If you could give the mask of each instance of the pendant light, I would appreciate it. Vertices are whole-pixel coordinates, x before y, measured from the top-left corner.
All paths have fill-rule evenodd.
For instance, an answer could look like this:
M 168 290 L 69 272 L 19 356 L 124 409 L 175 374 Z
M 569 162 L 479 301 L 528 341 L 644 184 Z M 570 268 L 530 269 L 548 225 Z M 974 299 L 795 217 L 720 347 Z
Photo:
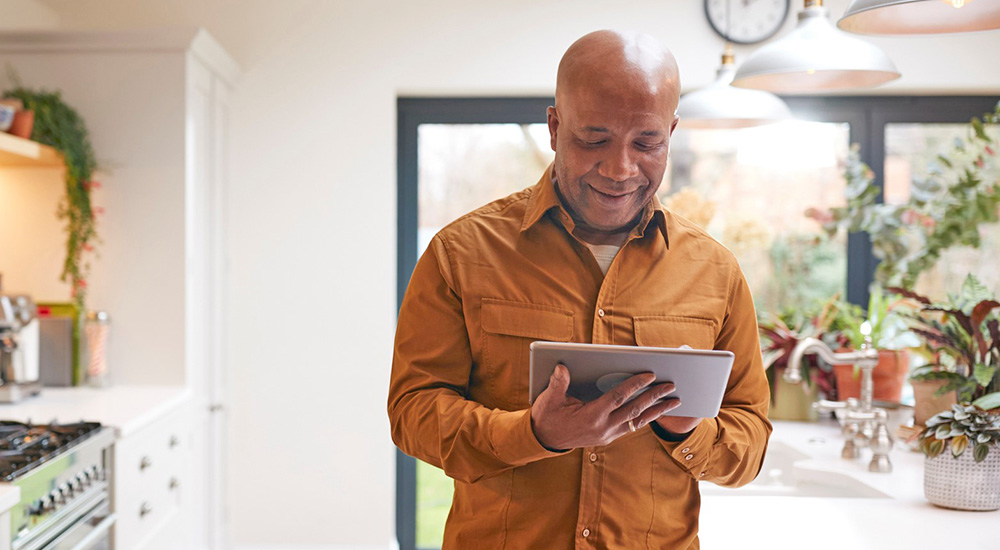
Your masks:
M 680 118 L 679 126 L 683 128 L 713 129 L 752 127 L 792 119 L 792 114 L 785 102 L 775 95 L 765 91 L 736 88 L 730 85 L 736 72 L 734 55 L 731 44 L 727 43 L 722 58 L 722 64 L 717 73 L 716 79 L 706 87 L 686 94 L 680 99 L 677 110 Z
M 760 48 L 745 61 L 736 73 L 732 86 L 765 90 L 777 93 L 811 93 L 873 87 L 898 78 L 900 74 L 888 56 L 874 45 L 837 29 L 828 18 L 828 10 L 822 6 L 822 0 L 805 0 L 805 9 L 799 13 L 797 27 L 783 38 Z
M 853 0 L 837 25 L 841 30 L 865 34 L 896 35 L 931 34 L 980 31 L 1000 28 L 1000 1 L 990 0 Z

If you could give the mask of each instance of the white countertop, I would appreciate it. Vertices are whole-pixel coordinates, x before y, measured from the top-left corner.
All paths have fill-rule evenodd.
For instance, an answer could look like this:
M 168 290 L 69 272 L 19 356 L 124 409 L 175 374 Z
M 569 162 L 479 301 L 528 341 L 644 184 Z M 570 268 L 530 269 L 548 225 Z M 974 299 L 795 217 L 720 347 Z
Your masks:
M 30 421 L 36 423 L 45 423 L 55 420 L 65 423 L 82 420 L 95 421 L 114 428 L 118 438 L 127 437 L 170 410 L 191 398 L 191 390 L 183 386 L 139 386 L 118 385 L 105 388 L 76 387 L 72 388 L 44 388 L 40 395 L 28 398 L 17 404 L 0 404 L 0 420 Z
M 780 496 L 741 495 L 738 488 L 730 495 L 721 495 L 714 491 L 703 496 L 700 526 L 701 549 L 760 548 L 778 549 L 795 548 L 853 550 L 903 548 L 908 550 L 954 548 L 965 550 L 1000 550 L 1000 511 L 986 512 L 956 511 L 937 507 L 927 502 L 923 495 L 923 454 L 896 445 L 890 454 L 894 471 L 888 474 L 870 473 L 867 469 L 871 454 L 865 449 L 860 459 L 848 461 L 839 457 L 843 442 L 839 428 L 832 420 L 821 423 L 775 422 L 771 442 L 775 447 L 784 444 L 810 457 L 795 462 L 795 476 L 821 481 L 825 478 L 839 481 L 846 485 L 861 483 L 873 493 L 881 493 L 884 498 L 859 498 Z
M 0 484 L 0 514 L 4 514 L 20 502 L 20 490 L 17 486 L 5 484 Z

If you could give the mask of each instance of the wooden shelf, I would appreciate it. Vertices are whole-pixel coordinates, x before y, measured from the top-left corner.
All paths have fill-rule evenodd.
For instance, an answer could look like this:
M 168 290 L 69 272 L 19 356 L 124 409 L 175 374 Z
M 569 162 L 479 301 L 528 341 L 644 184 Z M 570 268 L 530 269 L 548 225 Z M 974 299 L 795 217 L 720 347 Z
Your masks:
M 62 167 L 64 164 L 62 156 L 52 147 L 33 141 L 21 138 L 4 132 L 0 132 L 0 167 Z

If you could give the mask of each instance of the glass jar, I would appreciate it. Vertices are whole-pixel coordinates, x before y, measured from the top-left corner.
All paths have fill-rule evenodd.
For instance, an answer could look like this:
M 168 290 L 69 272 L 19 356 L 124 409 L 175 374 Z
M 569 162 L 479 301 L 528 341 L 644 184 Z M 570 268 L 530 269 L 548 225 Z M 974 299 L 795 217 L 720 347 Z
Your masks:
M 88 353 L 88 360 L 86 373 L 87 384 L 94 387 L 107 387 L 110 383 L 107 360 L 108 340 L 110 329 L 110 319 L 108 313 L 103 311 L 89 311 L 86 316 L 84 331 L 87 343 Z

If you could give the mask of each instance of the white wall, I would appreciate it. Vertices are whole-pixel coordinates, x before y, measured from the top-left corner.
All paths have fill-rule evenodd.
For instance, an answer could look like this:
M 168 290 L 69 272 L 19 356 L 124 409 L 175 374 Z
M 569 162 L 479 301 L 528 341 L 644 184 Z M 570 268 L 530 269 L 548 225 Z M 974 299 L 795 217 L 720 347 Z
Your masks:
M 395 101 L 398 95 L 551 95 L 558 58 L 568 45 L 585 32 L 606 27 L 629 28 L 655 34 L 676 51 L 686 90 L 711 81 L 723 46 L 704 20 L 701 1 L 512 0 L 492 3 L 445 0 L 419 2 L 355 1 L 295 2 L 296 21 L 278 17 L 276 31 L 257 10 L 281 10 L 282 3 L 253 2 L 255 17 L 244 19 L 238 2 L 214 0 L 202 11 L 191 8 L 205 2 L 177 1 L 169 13 L 149 2 L 111 2 L 113 12 L 94 1 L 66 2 L 38 2 L 57 13 L 59 27 L 142 26 L 180 22 L 205 24 L 226 45 L 234 44 L 247 72 L 233 93 L 229 229 L 232 278 L 229 345 L 233 386 L 230 484 L 231 533 L 238 544 L 277 548 L 311 545 L 329 547 L 388 547 L 393 539 L 394 456 L 388 434 L 385 402 L 395 315 Z M 905 76 L 879 93 L 1000 93 L 1000 72 L 988 68 L 990 52 L 1000 51 L 1000 32 L 963 36 L 879 40 Z M 847 0 L 830 0 L 831 11 L 839 16 Z M 268 48 L 254 48 L 256 35 Z
M 102 185 L 93 194 L 94 205 L 106 211 L 97 218 L 100 235 L 96 255 L 88 258 L 94 266 L 87 280 L 89 308 L 112 311 L 112 333 L 109 352 L 110 373 L 116 383 L 179 383 L 183 382 L 184 340 L 184 303 L 170 297 L 184 296 L 184 235 L 173 230 L 184 225 L 183 173 L 184 99 L 182 55 L 159 54 L 135 55 L 69 48 L 59 53 L 39 53 L 8 44 L 17 42 L 6 37 L 0 45 L 0 60 L 15 70 L 26 87 L 61 91 L 63 99 L 77 110 L 86 122 L 100 168 L 93 178 Z M 0 271 L 9 270 L 4 282 L 10 291 L 25 291 L 41 300 L 70 301 L 69 285 L 57 280 L 63 258 L 63 221 L 55 218 L 56 207 L 63 192 L 58 169 L 0 169 L 0 261 Z M 12 86 L 5 72 L 0 75 L 0 91 Z M 24 187 L 35 186 L 29 201 Z

